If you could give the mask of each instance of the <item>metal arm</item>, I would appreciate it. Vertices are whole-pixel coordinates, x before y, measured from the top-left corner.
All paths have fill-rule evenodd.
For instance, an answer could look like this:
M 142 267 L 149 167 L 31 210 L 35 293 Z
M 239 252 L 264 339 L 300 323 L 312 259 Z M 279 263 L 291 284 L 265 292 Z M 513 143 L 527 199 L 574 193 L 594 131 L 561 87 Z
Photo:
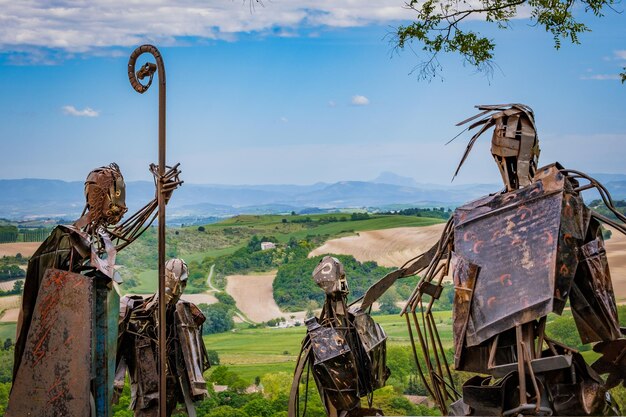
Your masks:
M 621 223 L 621 224 L 592 210 L 592 216 L 600 221 L 613 227 L 622 233 L 626 235 L 626 216 L 617 210 L 615 206 L 612 198 L 607 188 L 598 181 L 585 173 L 575 170 L 567 169 L 563 169 L 559 171 L 573 179 L 584 179 L 590 183 L 579 187 L 575 191 L 581 192 L 588 189 L 595 188 L 598 192 L 602 200 L 606 206 L 617 218 Z
M 441 284 L 449 269 L 451 251 L 454 245 L 453 222 L 451 218 L 446 225 L 440 239 L 434 247 L 426 253 L 418 256 L 412 265 L 408 267 L 414 274 L 426 270 L 408 301 L 402 312 L 406 319 L 415 362 L 422 381 L 444 415 L 447 413 L 447 402 L 461 397 L 455 387 L 448 363 L 438 332 L 432 312 L 433 302 L 439 297 Z M 422 368 L 415 341 L 414 330 L 420 347 L 426 369 Z M 430 261 L 426 267 L 422 262 L 426 259 Z M 420 317 L 416 314 L 419 310 Z M 425 294 L 428 300 L 424 299 Z

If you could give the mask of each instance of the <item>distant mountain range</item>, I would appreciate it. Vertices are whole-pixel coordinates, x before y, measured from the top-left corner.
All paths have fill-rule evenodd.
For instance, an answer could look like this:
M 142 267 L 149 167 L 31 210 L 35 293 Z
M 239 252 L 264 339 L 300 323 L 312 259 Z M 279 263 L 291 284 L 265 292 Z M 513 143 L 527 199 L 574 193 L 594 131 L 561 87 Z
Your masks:
M 335 183 L 318 183 L 310 185 L 248 185 L 184 184 L 174 195 L 168 207 L 168 222 L 185 223 L 205 222 L 210 218 L 226 217 L 241 214 L 297 213 L 308 213 L 338 209 L 363 208 L 391 209 L 404 207 L 437 206 L 453 207 L 484 195 L 498 191 L 503 187 L 499 184 L 448 185 L 417 183 L 413 178 L 403 177 L 390 172 L 385 172 L 370 181 L 343 181 Z M 78 181 L 70 182 L 40 179 L 21 179 L 17 180 L 0 180 L 0 217 L 16 221 L 48 218 L 74 220 L 80 215 L 84 206 L 83 183 Z M 127 203 L 131 212 L 149 201 L 154 196 L 154 184 L 147 181 L 136 181 L 127 183 Z M 604 183 L 616 199 L 626 199 L 626 175 L 616 174 L 597 174 L 593 177 Z

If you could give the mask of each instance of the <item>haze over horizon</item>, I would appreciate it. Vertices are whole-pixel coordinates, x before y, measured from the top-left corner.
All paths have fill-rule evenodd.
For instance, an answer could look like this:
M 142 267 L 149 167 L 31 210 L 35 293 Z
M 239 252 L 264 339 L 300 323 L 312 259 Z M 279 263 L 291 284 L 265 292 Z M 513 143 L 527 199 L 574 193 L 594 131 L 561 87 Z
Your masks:
M 496 39 L 495 71 L 490 79 L 463 66 L 457 56 L 442 56 L 443 80 L 421 83 L 411 71 L 419 61 L 419 49 L 394 53 L 389 32 L 412 17 L 400 1 L 272 1 L 251 10 L 248 4 L 191 1 L 167 7 L 157 1 L 145 1 L 140 8 L 120 2 L 92 2 L 84 4 L 39 1 L 4 5 L 4 24 L 0 31 L 0 148 L 11 155 L 0 167 L 0 178 L 52 178 L 81 181 L 91 169 L 115 161 L 120 165 L 127 181 L 150 180 L 148 165 L 156 160 L 157 112 L 156 84 L 142 97 L 132 90 L 125 75 L 128 56 L 136 45 L 152 42 L 162 51 L 167 74 L 168 114 L 168 163 L 180 162 L 185 182 L 196 184 L 309 184 L 352 180 L 367 181 L 388 170 L 421 183 L 449 184 L 469 137 L 466 133 L 448 146 L 443 145 L 460 131 L 453 124 L 475 113 L 474 104 L 521 102 L 534 108 L 542 150 L 540 165 L 558 161 L 567 167 L 591 173 L 625 173 L 626 118 L 624 112 L 626 89 L 616 78 L 626 60 L 625 15 L 609 12 L 601 19 L 585 16 L 584 20 L 594 31 L 581 35 L 581 45 L 564 44 L 555 52 L 550 35 L 529 26 L 526 19 L 514 19 L 509 30 L 496 30 L 477 20 L 470 24 Z M 499 182 L 499 174 L 489 152 L 488 135 L 480 139 L 453 185 Z

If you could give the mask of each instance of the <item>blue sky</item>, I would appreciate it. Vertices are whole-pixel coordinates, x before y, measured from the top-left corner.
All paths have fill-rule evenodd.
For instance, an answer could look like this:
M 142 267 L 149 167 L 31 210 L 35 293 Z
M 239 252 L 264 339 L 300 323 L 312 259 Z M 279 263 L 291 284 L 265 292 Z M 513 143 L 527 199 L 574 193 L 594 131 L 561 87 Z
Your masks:
M 448 146 L 443 145 L 459 131 L 453 124 L 474 113 L 473 105 L 514 102 L 529 104 L 535 111 L 542 149 L 541 164 L 557 160 L 568 167 L 590 172 L 626 173 L 624 165 L 626 136 L 626 85 L 621 85 L 616 76 L 626 64 L 626 16 L 608 11 L 604 18 L 585 17 L 593 32 L 581 35 L 581 45 L 566 44 L 556 52 L 550 35 L 521 19 L 513 22 L 510 30 L 496 30 L 477 20 L 469 24 L 496 39 L 495 71 L 490 79 L 463 65 L 457 56 L 442 56 L 443 78 L 424 83 L 410 72 L 419 61 L 419 49 L 393 52 L 388 33 L 411 16 L 400 1 L 306 0 L 274 0 L 252 10 L 240 1 L 185 1 L 172 8 L 165 1 L 117 2 L 36 1 L 4 3 L 0 9 L 0 144 L 4 155 L 0 178 L 55 178 L 81 181 L 91 168 L 116 160 L 128 180 L 148 179 L 147 165 L 157 159 L 157 85 L 142 97 L 131 89 L 126 76 L 127 57 L 136 45 L 150 41 L 160 48 L 166 63 L 168 104 L 168 162 L 180 162 L 187 182 L 239 184 L 282 183 L 308 184 L 319 181 L 370 180 L 384 170 L 415 178 L 419 182 L 448 183 L 468 139 L 467 134 Z M 487 135 L 475 149 L 457 179 L 458 183 L 499 182 L 497 170 L 490 158 Z

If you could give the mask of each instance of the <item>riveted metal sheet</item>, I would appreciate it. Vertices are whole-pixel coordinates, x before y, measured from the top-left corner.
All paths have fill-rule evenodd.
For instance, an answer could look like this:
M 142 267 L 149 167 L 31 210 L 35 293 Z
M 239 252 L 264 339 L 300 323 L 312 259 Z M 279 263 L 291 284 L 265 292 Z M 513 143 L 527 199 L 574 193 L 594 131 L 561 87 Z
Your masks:
M 516 325 L 531 321 L 552 311 L 558 239 L 560 227 L 564 177 L 556 169 L 547 171 L 545 178 L 517 191 L 487 197 L 459 208 L 455 212 L 455 252 L 480 268 L 480 275 L 476 281 L 466 336 L 467 346 L 475 346 L 495 335 Z
M 93 283 L 91 278 L 78 274 L 55 269 L 48 269 L 43 277 L 33 314 L 33 318 L 29 329 L 21 364 L 16 376 L 5 417 L 84 417 L 90 415 L 90 381 L 92 330 Z

